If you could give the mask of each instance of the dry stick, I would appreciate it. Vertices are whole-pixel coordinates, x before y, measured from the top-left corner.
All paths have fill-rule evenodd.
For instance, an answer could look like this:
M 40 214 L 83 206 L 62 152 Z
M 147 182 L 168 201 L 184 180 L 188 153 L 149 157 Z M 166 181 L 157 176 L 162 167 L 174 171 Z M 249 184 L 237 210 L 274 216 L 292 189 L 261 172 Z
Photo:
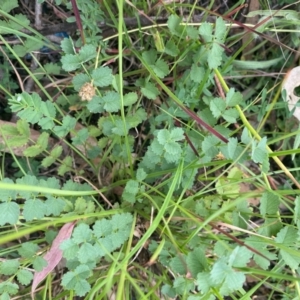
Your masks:
M 40 3 L 36 0 L 35 7 L 35 27 L 38 29 L 42 29 L 42 3 Z M 32 52 L 32 60 L 30 68 L 32 72 L 33 71 L 38 68 L 38 62 L 40 58 L 40 54 L 38 53 L 33 54 Z M 32 77 L 29 77 L 25 85 L 25 91 L 30 93 L 32 90 L 34 85 L 34 81 Z
M 112 208 L 113 206 L 110 202 L 98 188 L 94 185 L 87 179 L 79 175 L 74 177 L 74 181 L 79 182 L 79 179 L 81 179 L 88 183 L 93 189 L 99 193 L 99 194 L 108 205 Z

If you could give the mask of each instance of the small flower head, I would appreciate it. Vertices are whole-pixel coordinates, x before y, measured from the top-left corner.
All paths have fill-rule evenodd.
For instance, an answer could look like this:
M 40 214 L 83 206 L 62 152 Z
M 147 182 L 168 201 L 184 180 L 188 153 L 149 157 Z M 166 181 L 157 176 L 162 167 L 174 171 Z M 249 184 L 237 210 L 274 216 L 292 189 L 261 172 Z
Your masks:
M 82 101 L 90 101 L 96 93 L 95 90 L 95 88 L 92 83 L 88 82 L 81 87 L 81 88 L 79 92 L 79 95 Z

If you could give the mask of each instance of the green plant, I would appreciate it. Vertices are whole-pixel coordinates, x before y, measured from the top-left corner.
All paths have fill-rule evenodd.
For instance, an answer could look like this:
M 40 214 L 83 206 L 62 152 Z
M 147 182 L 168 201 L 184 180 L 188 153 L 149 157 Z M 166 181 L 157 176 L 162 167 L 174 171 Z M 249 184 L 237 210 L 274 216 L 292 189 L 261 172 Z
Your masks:
M 60 45 L 62 56 L 60 62 L 48 63 L 37 61 L 38 69 L 30 70 L 21 58 L 28 52 L 41 48 L 47 41 L 31 29 L 34 35 L 18 33 L 19 26 L 29 28 L 29 22 L 10 13 L 17 3 L 2 8 L 4 34 L 0 38 L 10 58 L 19 64 L 35 82 L 38 91 L 14 93 L 13 88 L 0 87 L 7 96 L 8 109 L 19 119 L 16 123 L 3 124 L 0 129 L 4 153 L 9 153 L 18 169 L 12 176 L 3 168 L 1 172 L 0 224 L 3 228 L 0 237 L 0 243 L 9 246 L 1 248 L 0 273 L 4 276 L 0 286 L 1 300 L 15 295 L 27 297 L 30 292 L 38 297 L 59 299 L 78 296 L 88 299 L 108 299 L 113 296 L 117 299 L 148 299 L 175 298 L 192 300 L 209 299 L 249 299 L 260 293 L 261 284 L 267 284 L 282 297 L 292 299 L 299 296 L 299 197 L 289 197 L 299 192 L 285 187 L 292 183 L 299 189 L 298 177 L 278 158 L 283 155 L 297 154 L 297 149 L 278 150 L 278 143 L 298 134 L 277 136 L 269 134 L 264 127 L 274 107 L 282 109 L 283 105 L 276 106 L 281 90 L 273 97 L 268 83 L 257 81 L 257 99 L 249 101 L 243 92 L 248 83 L 240 67 L 250 63 L 237 61 L 237 54 L 230 55 L 228 44 L 235 45 L 241 36 L 230 32 L 234 19 L 217 17 L 214 23 L 205 20 L 196 24 L 176 14 L 176 9 L 188 9 L 191 15 L 198 10 L 209 11 L 196 6 L 164 5 L 169 17 L 165 23 L 145 27 L 140 24 L 131 30 L 127 29 L 123 13 L 130 13 L 142 4 L 137 2 L 128 8 L 119 0 L 116 8 L 105 0 L 103 9 L 91 1 L 78 1 L 83 26 L 80 40 L 73 42 L 73 38 L 65 38 Z M 113 36 L 100 41 L 95 21 L 101 21 L 105 10 L 118 30 L 116 50 Z M 271 23 L 267 21 L 254 31 L 267 41 L 274 42 L 273 38 L 265 34 Z M 11 47 L 4 35 L 13 33 L 19 37 L 23 44 Z M 60 267 L 63 275 L 52 278 L 51 273 L 63 256 L 66 263 Z M 285 184 L 276 189 L 270 177 L 274 175 L 284 176 Z M 280 61 L 276 58 L 264 62 L 264 67 L 273 68 Z M 44 82 L 50 83 L 54 90 L 45 89 Z M 277 18 L 275 24 L 279 26 L 287 24 Z M 57 76 L 67 79 L 62 87 Z M 282 213 L 282 206 L 288 210 L 287 218 Z M 46 278 L 41 291 L 36 287 Z M 239 82 L 227 79 L 239 76 Z M 290 290 L 291 283 L 296 286 L 295 292 Z M 250 275 L 254 284 L 247 283 Z M 57 45 L 48 45 L 58 50 Z M 276 51 L 270 48 L 269 55 Z M 55 292 L 53 286 L 60 286 Z

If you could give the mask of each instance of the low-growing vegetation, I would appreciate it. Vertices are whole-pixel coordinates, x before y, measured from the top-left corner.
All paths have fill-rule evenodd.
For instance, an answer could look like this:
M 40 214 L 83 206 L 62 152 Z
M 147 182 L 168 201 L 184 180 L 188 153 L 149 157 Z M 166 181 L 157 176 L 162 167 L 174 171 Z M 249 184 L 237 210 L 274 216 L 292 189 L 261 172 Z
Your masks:
M 185 299 L 189 300 L 236 299 L 300 299 L 299 273 L 300 255 L 300 180 L 298 148 L 300 144 L 298 74 L 300 37 L 299 4 L 289 0 L 273 1 L 167 1 L 51 0 L 29 1 L 3 0 L 0 9 L 0 94 L 1 98 L 0 145 L 1 154 L 0 189 L 0 299 Z

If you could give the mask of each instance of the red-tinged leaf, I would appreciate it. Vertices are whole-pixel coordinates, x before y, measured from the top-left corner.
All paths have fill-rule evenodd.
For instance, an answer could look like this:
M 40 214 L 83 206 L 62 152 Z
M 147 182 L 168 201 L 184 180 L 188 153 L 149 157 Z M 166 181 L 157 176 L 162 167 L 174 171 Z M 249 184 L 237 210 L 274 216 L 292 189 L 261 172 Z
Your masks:
M 74 227 L 77 221 L 73 221 L 75 222 L 65 224 L 60 230 L 53 242 L 50 250 L 46 254 L 44 257 L 48 264 L 47 265 L 42 271 L 38 272 L 36 272 L 33 279 L 31 292 L 32 298 L 38 284 L 45 279 L 48 274 L 56 267 L 62 258 L 62 251 L 59 247 L 64 240 L 68 239 L 71 235 Z

